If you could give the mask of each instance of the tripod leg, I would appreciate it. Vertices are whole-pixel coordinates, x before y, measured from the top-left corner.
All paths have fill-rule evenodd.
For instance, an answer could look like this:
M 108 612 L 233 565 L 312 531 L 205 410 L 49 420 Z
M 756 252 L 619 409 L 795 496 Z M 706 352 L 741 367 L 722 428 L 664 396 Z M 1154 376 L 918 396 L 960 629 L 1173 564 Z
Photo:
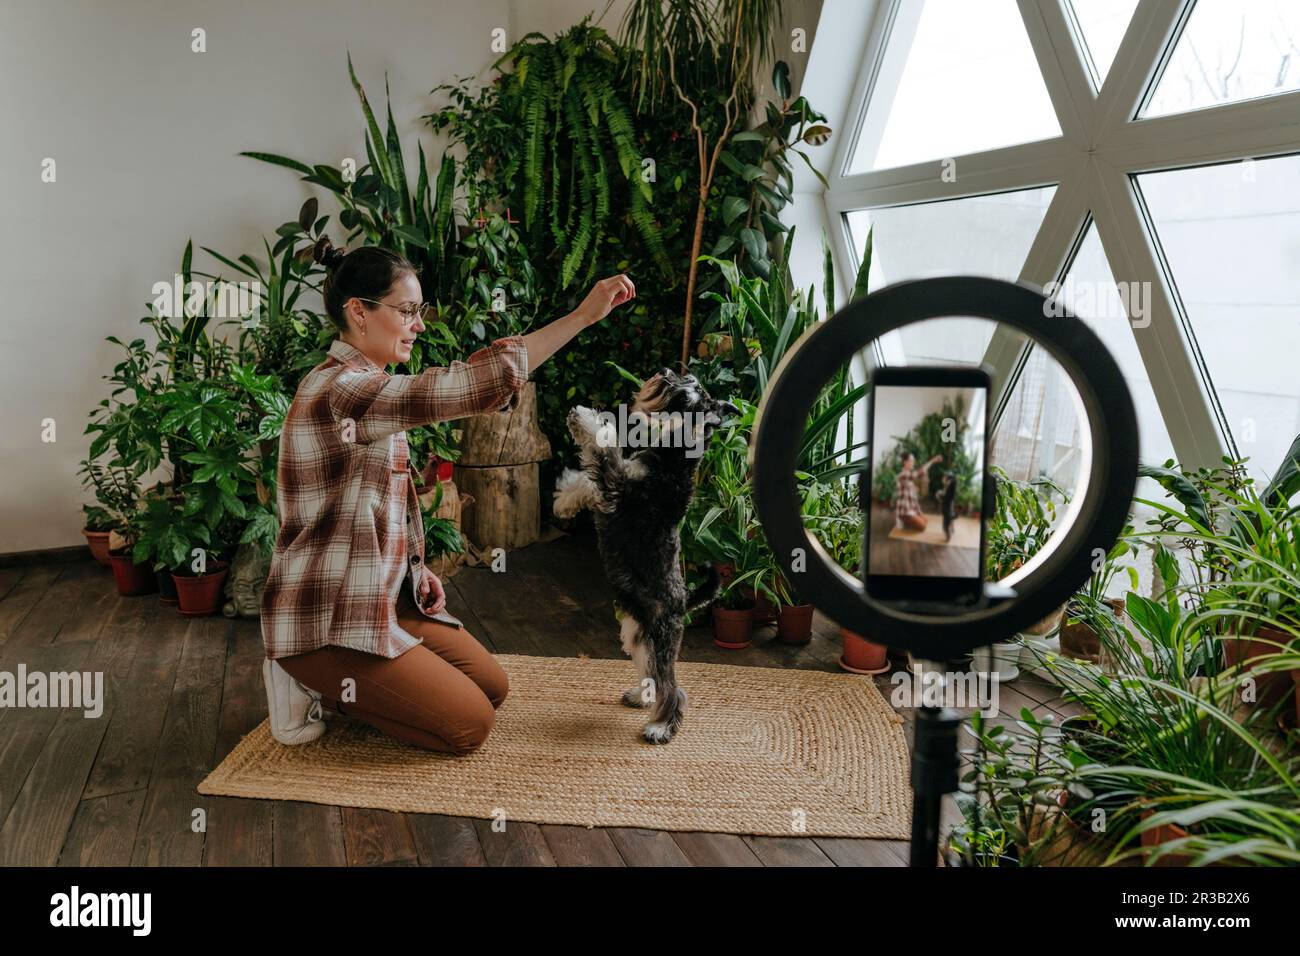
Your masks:
M 959 713 L 952 708 L 923 706 L 916 711 L 911 769 L 914 794 L 910 862 L 911 867 L 934 867 L 938 864 L 941 797 L 958 789 L 960 763 L 957 744 L 957 735 L 962 719 Z

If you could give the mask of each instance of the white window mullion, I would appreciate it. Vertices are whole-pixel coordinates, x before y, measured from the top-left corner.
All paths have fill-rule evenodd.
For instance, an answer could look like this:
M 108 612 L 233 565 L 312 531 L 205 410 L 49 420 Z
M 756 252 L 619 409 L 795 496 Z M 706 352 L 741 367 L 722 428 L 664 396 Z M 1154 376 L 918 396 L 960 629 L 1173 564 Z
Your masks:
M 906 166 L 843 177 L 827 192 L 834 208 L 840 211 L 955 199 L 1019 190 L 1053 184 L 1059 180 L 1063 166 L 1079 156 L 1079 149 L 1060 137 L 1052 139 Z
M 1105 140 L 1110 133 L 1133 118 L 1173 50 L 1174 41 L 1190 13 L 1195 0 L 1140 0 L 1098 95 L 1095 118 L 1092 125 L 1095 140 Z
M 1088 121 L 1094 112 L 1095 94 L 1083 51 L 1079 47 L 1080 38 L 1075 36 L 1063 5 L 1066 0 L 1018 0 L 1021 16 L 1064 137 L 1079 148 L 1086 148 L 1093 141 Z
M 1132 173 L 1232 161 L 1248 157 L 1257 158 L 1300 151 L 1300 90 L 1127 123 L 1111 131 L 1099 149 L 1100 156 L 1111 166 Z
M 1089 220 L 1087 173 L 1086 165 L 1081 156 L 1073 161 L 1054 195 L 1019 276 L 1020 282 L 1039 290 L 1060 279 L 1073 251 Z M 1029 343 L 1027 337 L 1008 326 L 998 323 L 982 361 L 989 368 L 993 379 L 991 408 L 995 411 L 1001 408 L 1007 388 L 1013 384 L 1012 373 L 1016 370 Z
M 1135 326 L 1130 308 L 1130 326 L 1176 455 L 1184 467 L 1206 467 L 1219 463 L 1227 448 L 1185 336 L 1166 274 L 1159 264 L 1157 252 L 1131 179 L 1126 173 L 1097 160 L 1093 161 L 1090 200 L 1100 240 L 1115 281 L 1130 289 L 1149 282 L 1149 322 L 1143 327 Z

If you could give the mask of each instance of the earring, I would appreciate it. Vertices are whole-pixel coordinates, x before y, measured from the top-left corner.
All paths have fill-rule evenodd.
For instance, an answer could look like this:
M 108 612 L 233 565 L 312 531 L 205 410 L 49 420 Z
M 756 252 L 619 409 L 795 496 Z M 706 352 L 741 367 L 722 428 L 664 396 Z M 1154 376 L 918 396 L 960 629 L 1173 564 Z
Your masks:
M 361 328 L 363 336 L 367 334 L 365 324 L 362 324 Z

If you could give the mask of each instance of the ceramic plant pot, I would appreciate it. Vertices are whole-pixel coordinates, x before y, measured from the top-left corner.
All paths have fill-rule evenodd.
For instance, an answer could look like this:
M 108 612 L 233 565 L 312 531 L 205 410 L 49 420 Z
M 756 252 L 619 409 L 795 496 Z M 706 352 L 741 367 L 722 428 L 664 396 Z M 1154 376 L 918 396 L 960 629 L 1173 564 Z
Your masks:
M 178 592 L 170 569 L 163 568 L 154 571 L 158 587 L 160 603 L 174 605 L 178 603 Z
M 129 549 L 109 554 L 118 592 L 122 596 L 133 596 L 154 593 L 158 586 L 151 563 L 135 564 Z
M 228 563 L 222 561 L 213 562 L 208 571 L 201 575 L 183 575 L 172 573 L 178 593 L 178 609 L 182 615 L 195 617 L 215 614 L 221 606 L 225 581 L 229 571 Z
M 811 639 L 814 607 L 810 604 L 803 605 L 783 605 L 777 609 L 777 633 L 779 640 L 786 644 L 801 645 L 809 643 Z
M 81 533 L 86 538 L 88 546 L 93 558 L 99 563 L 111 568 L 111 561 L 109 551 L 109 541 L 111 532 L 94 532 L 83 529 Z
M 842 627 L 840 633 L 843 644 L 843 652 L 838 662 L 843 669 L 852 673 L 867 674 L 879 674 L 889 670 L 890 664 L 887 646 L 869 640 L 857 633 Z
M 725 649 L 744 649 L 750 645 L 753 625 L 753 608 L 729 609 L 715 605 L 713 609 L 714 641 L 716 645 Z
M 1262 657 L 1279 654 L 1291 639 L 1291 635 L 1283 631 L 1264 627 L 1253 636 L 1225 637 L 1223 643 L 1228 664 L 1233 667 Z M 1258 701 L 1265 707 L 1270 709 L 1276 707 L 1286 698 L 1295 693 L 1295 684 L 1286 671 L 1278 671 L 1253 675 L 1258 687 Z

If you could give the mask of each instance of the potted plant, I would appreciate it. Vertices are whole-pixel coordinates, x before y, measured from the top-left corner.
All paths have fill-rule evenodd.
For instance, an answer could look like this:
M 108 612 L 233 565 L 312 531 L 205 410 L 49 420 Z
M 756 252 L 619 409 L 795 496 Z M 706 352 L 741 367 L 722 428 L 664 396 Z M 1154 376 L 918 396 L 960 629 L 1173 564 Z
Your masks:
M 731 650 L 745 649 L 750 645 L 753 626 L 754 600 L 750 591 L 744 585 L 744 578 L 737 577 L 721 590 L 713 606 L 714 641 L 717 646 Z
M 110 560 L 118 593 L 124 596 L 135 596 L 154 593 L 158 587 L 151 562 L 137 562 L 134 552 L 140 531 L 138 510 L 121 515 L 113 529 L 123 542 L 122 548 L 110 550 Z
M 183 526 L 174 529 L 165 559 L 174 562 L 179 555 L 181 559 L 172 565 L 170 572 L 177 592 L 179 614 L 190 617 L 210 616 L 218 612 L 222 604 L 223 590 L 229 571 L 229 561 L 222 559 L 230 544 L 220 532 L 214 533 L 203 520 L 188 520 Z M 195 518 L 195 510 L 190 503 L 196 499 L 188 499 L 181 513 L 191 519 Z
M 1197 594 L 1202 595 L 1205 608 L 1214 614 L 1226 665 L 1259 682 L 1259 698 L 1268 707 L 1276 707 L 1291 697 L 1300 716 L 1300 698 L 1282 657 L 1293 644 L 1300 649 L 1300 505 L 1290 505 L 1296 484 L 1294 463 L 1284 463 L 1264 493 L 1257 493 L 1241 462 L 1227 459 L 1222 467 L 1192 471 L 1177 468 L 1172 460 L 1159 467 L 1143 468 L 1142 475 L 1155 479 L 1175 502 L 1144 502 L 1156 511 L 1149 534 L 1161 540 L 1170 539 L 1188 555 Z
M 132 470 L 120 457 L 116 457 L 103 467 L 90 457 L 82 461 L 82 472 L 95 488 L 102 515 L 96 518 L 107 531 L 108 557 L 119 595 L 130 596 L 152 593 L 157 587 L 150 564 L 136 562 L 133 552 L 141 530 L 140 492 Z
M 964 750 L 971 768 L 963 774 L 958 799 L 963 811 L 963 822 L 949 842 L 961 865 L 1037 865 L 1044 847 L 1053 845 L 1052 834 L 1044 831 L 1042 823 L 1044 806 L 1057 806 L 1057 793 L 1071 785 L 1074 769 L 1055 742 L 1052 715 L 1037 716 L 1027 708 L 1022 708 L 1013 728 L 988 722 L 978 710 L 971 714 L 966 730 L 975 739 L 975 746 Z
M 810 529 L 819 539 L 839 566 L 855 576 L 859 575 L 864 528 L 864 515 L 858 504 L 858 483 L 846 480 L 836 484 L 838 507 L 831 508 L 827 514 L 810 523 Z M 852 673 L 874 675 L 890 670 L 889 649 L 887 645 L 875 642 L 852 630 L 841 626 L 840 633 L 843 650 L 837 662 L 841 668 Z
M 459 527 L 459 501 L 454 502 L 452 516 L 448 517 L 439 515 L 443 508 L 446 483 L 439 479 L 435 484 L 427 505 L 421 500 L 422 517 L 425 534 L 425 559 L 428 566 L 441 576 L 452 573 L 458 565 L 465 552 L 464 540 Z M 454 485 L 450 485 L 454 492 Z
M 111 516 L 107 509 L 97 505 L 83 505 L 84 520 L 82 534 L 87 540 L 88 547 L 94 559 L 103 566 L 111 566 L 109 554 L 113 525 Z
M 1119 563 L 1123 559 L 1137 556 L 1138 550 L 1132 538 L 1133 526 L 1127 525 L 1109 553 L 1105 555 L 1085 586 L 1067 602 L 1064 622 L 1060 629 L 1060 651 L 1064 656 L 1101 664 L 1101 643 L 1099 631 L 1104 628 L 1113 628 L 1125 612 L 1126 598 L 1108 595 L 1113 581 L 1121 571 L 1125 573 L 1130 589 L 1136 590 L 1139 584 L 1136 567 Z
M 1046 477 L 1024 482 L 1011 479 L 1000 469 L 995 467 L 991 469 L 995 484 L 995 507 L 986 526 L 986 578 L 991 581 L 1001 581 L 1033 557 L 1050 539 L 1054 531 L 1058 504 L 1068 503 L 1068 495 L 1054 482 Z M 1065 611 L 1063 606 L 1022 632 L 1036 638 L 1055 632 Z
M 83 505 L 84 522 L 83 533 L 93 557 L 100 563 L 111 567 L 110 550 L 121 550 L 124 544 L 119 531 L 135 507 L 135 499 L 138 492 L 136 480 L 131 470 L 117 457 L 104 466 L 89 457 L 81 461 L 79 470 L 83 485 L 93 488 L 97 503 L 93 505 Z
M 145 504 L 139 519 L 139 533 L 132 555 L 138 564 L 150 564 L 156 577 L 161 603 L 178 604 L 179 597 L 173 572 L 184 574 L 184 570 L 194 558 L 191 549 L 201 544 L 205 548 L 211 543 L 207 527 L 193 515 L 187 515 L 182 507 L 183 497 L 173 493 L 164 493 L 160 490 L 145 497 Z
M 779 640 L 786 644 L 799 645 L 807 644 L 811 641 L 814 610 L 814 605 L 807 603 L 797 603 L 796 592 L 784 574 L 777 574 L 773 579 L 773 593 L 777 616 L 777 635 Z

